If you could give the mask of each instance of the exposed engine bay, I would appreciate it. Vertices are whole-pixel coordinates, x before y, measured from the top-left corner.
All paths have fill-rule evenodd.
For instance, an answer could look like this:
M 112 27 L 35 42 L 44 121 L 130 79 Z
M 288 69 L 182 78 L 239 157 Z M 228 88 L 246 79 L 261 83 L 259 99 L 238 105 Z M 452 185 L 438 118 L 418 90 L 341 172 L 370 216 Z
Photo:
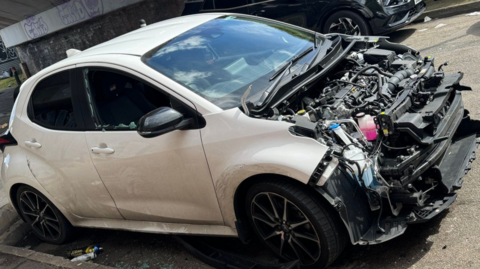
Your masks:
M 310 186 L 321 186 L 332 183 L 333 167 L 337 167 L 348 180 L 354 181 L 364 192 L 369 208 L 376 223 L 372 223 L 372 230 L 359 233 L 356 242 L 373 243 L 384 241 L 403 233 L 407 223 L 426 221 L 451 204 L 457 198 L 453 191 L 461 187 L 463 175 L 470 169 L 469 163 L 473 160 L 477 143 L 475 134 L 468 134 L 468 111 L 464 110 L 461 91 L 471 89 L 459 84 L 463 73 L 446 73 L 442 70 L 449 63 L 444 63 L 435 70 L 433 57 L 421 57 L 418 52 L 401 45 L 385 42 L 357 42 L 356 46 L 345 52 L 343 58 L 322 80 L 285 100 L 273 109 L 267 119 L 294 123 L 289 132 L 295 135 L 312 138 L 329 147 L 329 151 L 312 176 Z M 342 219 L 347 223 L 356 216 L 345 213 Z M 349 207 L 348 202 L 341 201 L 340 206 Z M 338 194 L 332 193 L 332 199 L 338 199 Z M 389 224 L 384 219 L 397 219 Z

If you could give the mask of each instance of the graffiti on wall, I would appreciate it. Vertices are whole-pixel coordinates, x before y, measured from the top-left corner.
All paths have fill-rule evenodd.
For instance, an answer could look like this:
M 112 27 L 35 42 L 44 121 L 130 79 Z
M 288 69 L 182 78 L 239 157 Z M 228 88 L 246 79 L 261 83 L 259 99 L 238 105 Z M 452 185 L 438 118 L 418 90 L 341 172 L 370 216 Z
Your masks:
M 32 16 L 26 19 L 25 19 L 23 27 L 24 27 L 26 33 L 30 39 L 32 39 L 40 37 L 47 34 L 48 32 L 48 27 L 46 23 L 44 21 L 42 17 L 40 17 Z
M 104 11 L 103 6 L 103 0 L 73 0 L 56 6 L 57 11 L 59 16 L 64 24 L 64 25 L 68 25 L 82 21 L 88 18 L 91 18 L 97 16 L 102 15 Z
M 6 48 L 3 42 L 0 39 L 0 63 L 7 62 L 18 58 L 18 56 L 14 48 Z
M 52 6 L 51 8 L 40 13 L 25 17 L 25 19 L 15 24 L 0 30 L 1 36 L 10 38 L 4 38 L 5 45 L 8 47 L 14 46 L 51 34 L 58 31 L 89 20 L 93 18 L 97 18 L 115 10 L 140 2 L 145 0 L 49 0 Z M 174 0 L 178 2 L 183 0 Z
M 57 13 L 63 24 L 67 26 L 73 24 L 101 15 L 104 13 L 103 2 L 102 0 L 72 0 L 70 1 L 65 1 L 55 6 Z M 41 16 L 30 16 L 23 21 L 23 26 L 27 35 L 29 39 L 33 39 L 38 38 L 45 35 L 49 33 L 49 28 L 47 24 Z

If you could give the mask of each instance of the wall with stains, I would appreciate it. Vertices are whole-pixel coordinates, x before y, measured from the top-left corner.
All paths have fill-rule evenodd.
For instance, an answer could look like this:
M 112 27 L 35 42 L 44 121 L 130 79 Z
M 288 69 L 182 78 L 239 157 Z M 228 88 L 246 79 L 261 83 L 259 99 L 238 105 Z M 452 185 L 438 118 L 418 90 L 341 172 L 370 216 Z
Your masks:
M 104 42 L 131 31 L 139 28 L 139 19 L 143 19 L 149 24 L 181 15 L 184 8 L 184 0 L 145 0 L 141 2 L 76 25 L 60 31 L 17 46 L 16 48 L 21 61 L 26 63 L 32 75 L 49 66 L 61 60 L 66 58 L 66 51 L 73 48 L 83 50 Z

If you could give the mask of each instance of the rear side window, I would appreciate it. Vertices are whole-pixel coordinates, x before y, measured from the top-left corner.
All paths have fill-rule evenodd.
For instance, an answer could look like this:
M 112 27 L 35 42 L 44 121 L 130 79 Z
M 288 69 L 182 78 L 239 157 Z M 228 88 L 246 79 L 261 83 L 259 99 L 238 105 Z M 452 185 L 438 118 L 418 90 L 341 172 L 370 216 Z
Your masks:
M 65 71 L 53 75 L 41 81 L 34 89 L 30 101 L 28 114 L 30 119 L 34 122 L 44 127 L 52 129 L 58 129 L 73 130 L 77 129 L 77 122 L 72 102 L 72 94 L 70 78 L 70 71 Z

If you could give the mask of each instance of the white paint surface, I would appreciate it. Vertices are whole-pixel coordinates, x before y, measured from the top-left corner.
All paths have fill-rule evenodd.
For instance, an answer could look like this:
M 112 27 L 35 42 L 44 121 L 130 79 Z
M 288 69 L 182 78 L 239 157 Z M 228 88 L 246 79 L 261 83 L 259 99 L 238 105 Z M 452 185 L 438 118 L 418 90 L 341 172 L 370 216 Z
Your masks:
M 0 208 L 1 208 L 8 203 L 8 200 L 6 192 L 4 187 L 4 183 L 1 179 L 0 182 Z M 0 167 L 0 173 L 1 171 L 1 165 Z

